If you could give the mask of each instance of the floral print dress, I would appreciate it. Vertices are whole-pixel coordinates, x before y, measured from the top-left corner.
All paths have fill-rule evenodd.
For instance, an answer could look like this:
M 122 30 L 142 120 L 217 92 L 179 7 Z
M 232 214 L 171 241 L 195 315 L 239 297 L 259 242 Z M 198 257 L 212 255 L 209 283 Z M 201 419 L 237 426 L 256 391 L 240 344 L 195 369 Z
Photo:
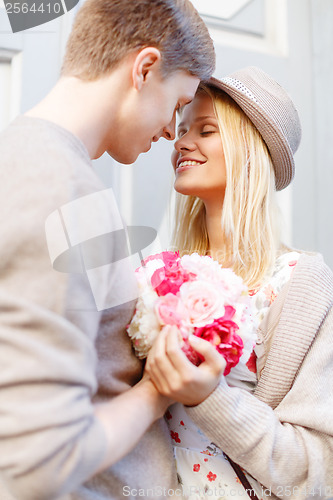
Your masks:
M 184 499 L 193 500 L 199 500 L 209 498 L 221 500 L 240 498 L 248 498 L 245 490 L 222 450 L 214 443 L 209 440 L 190 418 L 181 404 L 177 403 L 170 407 L 165 417 L 167 421 L 174 446 L 174 452 L 179 482 L 183 490 Z M 300 254 L 296 250 L 284 254 L 277 258 L 273 272 L 263 284 L 255 290 L 250 291 L 256 316 L 259 324 L 282 288 L 289 280 Z M 257 383 L 256 360 L 260 355 L 255 348 L 248 362 L 244 365 L 238 364 L 226 377 L 229 386 L 242 388 L 250 392 L 254 391 Z M 245 475 L 260 500 L 262 497 L 262 486 L 253 478 L 247 474 Z

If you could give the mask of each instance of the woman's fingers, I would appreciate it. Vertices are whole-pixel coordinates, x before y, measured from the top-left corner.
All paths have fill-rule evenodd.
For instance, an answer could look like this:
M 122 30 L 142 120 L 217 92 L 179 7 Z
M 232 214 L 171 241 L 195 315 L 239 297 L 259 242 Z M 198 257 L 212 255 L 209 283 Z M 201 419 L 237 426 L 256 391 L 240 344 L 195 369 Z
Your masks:
M 177 328 L 173 328 L 168 331 L 165 340 L 165 345 L 166 353 L 175 370 L 181 374 L 185 375 L 189 371 L 191 370 L 194 365 L 189 361 L 186 355 L 181 348 L 182 336 Z
M 189 335 L 189 342 L 192 348 L 197 352 L 203 356 L 205 360 L 200 366 L 201 370 L 205 369 L 209 369 L 210 371 L 215 372 L 218 376 L 224 372 L 226 366 L 226 362 L 223 356 L 218 352 L 214 346 L 207 341 L 193 335 Z
M 192 364 L 181 349 L 180 342 L 181 338 L 178 328 L 171 326 L 167 326 L 161 332 L 150 352 L 147 360 L 146 369 L 155 385 L 162 394 L 167 396 L 186 405 L 191 406 L 198 404 L 204 400 L 215 389 L 218 384 L 226 365 L 226 363 L 224 359 L 209 342 L 196 337 L 190 336 L 189 341 L 192 348 L 203 356 L 205 361 L 198 367 Z

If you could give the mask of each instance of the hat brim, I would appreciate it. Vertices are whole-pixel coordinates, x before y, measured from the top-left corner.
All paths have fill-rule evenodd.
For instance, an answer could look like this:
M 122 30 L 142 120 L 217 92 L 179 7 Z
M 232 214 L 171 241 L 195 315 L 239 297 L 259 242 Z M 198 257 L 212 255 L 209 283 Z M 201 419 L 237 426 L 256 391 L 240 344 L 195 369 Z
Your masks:
M 275 175 L 275 181 L 277 191 L 281 190 L 288 186 L 294 177 L 295 169 L 294 157 L 290 147 L 278 125 L 273 121 L 257 103 L 238 90 L 224 82 L 212 77 L 207 81 L 208 85 L 215 87 L 227 93 L 241 108 L 258 130 L 263 138 L 267 146 L 272 159 Z

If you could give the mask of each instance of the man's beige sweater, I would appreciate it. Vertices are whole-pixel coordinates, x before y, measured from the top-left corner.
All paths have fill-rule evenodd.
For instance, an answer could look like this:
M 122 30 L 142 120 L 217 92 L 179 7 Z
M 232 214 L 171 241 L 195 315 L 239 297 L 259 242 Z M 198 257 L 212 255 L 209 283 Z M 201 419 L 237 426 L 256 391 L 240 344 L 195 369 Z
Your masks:
M 106 500 L 123 498 L 123 489 L 156 492 L 174 487 L 176 478 L 169 435 L 163 419 L 154 424 L 134 450 L 119 463 L 102 474 L 93 476 L 103 459 L 106 439 L 104 432 L 93 413 L 92 400 L 106 400 L 126 390 L 140 379 L 143 366 L 134 355 L 125 328 L 133 313 L 133 302 L 101 312 L 97 312 L 90 286 L 85 275 L 58 272 L 52 268 L 45 237 L 45 221 L 51 213 L 69 202 L 105 189 L 93 171 L 86 149 L 78 139 L 61 128 L 43 120 L 20 116 L 0 136 L 0 307 L 0 499 L 13 498 L 17 500 L 51 500 L 57 498 L 76 500 Z M 123 276 L 110 276 L 110 286 L 121 286 Z M 135 498 L 133 493 L 126 498 Z

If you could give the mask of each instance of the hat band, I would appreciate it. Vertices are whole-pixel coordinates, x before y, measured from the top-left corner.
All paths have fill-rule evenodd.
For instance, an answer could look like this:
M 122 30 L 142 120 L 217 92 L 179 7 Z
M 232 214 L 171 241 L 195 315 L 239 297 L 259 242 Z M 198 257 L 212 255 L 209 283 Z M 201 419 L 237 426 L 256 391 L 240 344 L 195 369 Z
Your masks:
M 236 79 L 230 77 L 226 77 L 221 79 L 222 82 L 240 92 L 253 101 L 257 104 L 259 105 L 258 101 L 254 95 L 243 83 Z

